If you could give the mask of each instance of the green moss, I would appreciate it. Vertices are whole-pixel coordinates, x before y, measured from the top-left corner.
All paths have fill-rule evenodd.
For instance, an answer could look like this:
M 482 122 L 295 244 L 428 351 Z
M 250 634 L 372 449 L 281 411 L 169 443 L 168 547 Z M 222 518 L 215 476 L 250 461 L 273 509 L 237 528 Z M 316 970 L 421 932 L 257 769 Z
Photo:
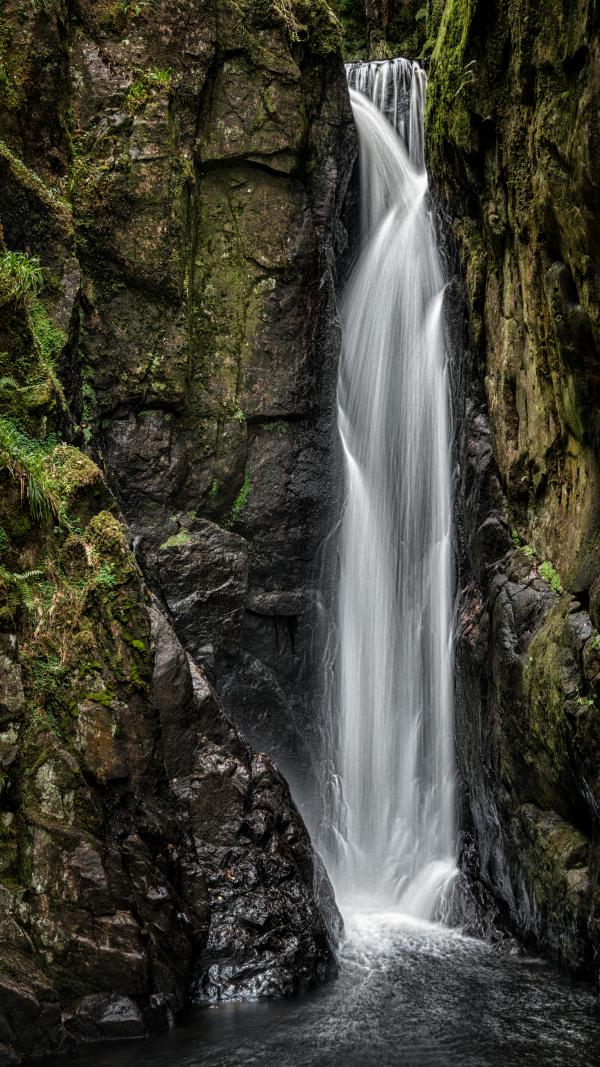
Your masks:
M 134 112 L 142 108 L 152 96 L 154 92 L 163 89 L 170 91 L 172 85 L 173 73 L 172 69 L 158 69 L 154 68 L 143 72 L 130 86 L 125 97 L 124 103 L 127 110 Z
M 290 428 L 288 422 L 280 420 L 262 424 L 262 428 L 265 432 L 272 433 L 276 433 L 282 436 L 288 434 Z
M 90 457 L 76 448 L 66 445 L 61 445 L 54 448 L 44 459 L 44 471 L 47 482 L 56 498 L 60 500 L 62 509 L 66 509 L 77 494 L 88 490 L 99 484 L 102 480 L 102 475 L 100 470 Z
M 562 585 L 560 577 L 549 561 L 544 561 L 539 567 L 539 574 L 547 583 L 554 592 L 558 593 L 561 591 Z
M 83 699 L 88 700 L 94 703 L 98 704 L 107 708 L 111 708 L 116 698 L 115 693 L 109 690 L 104 690 L 96 692 L 88 692 L 83 695 Z
M 29 321 L 34 339 L 43 362 L 50 369 L 54 370 L 58 358 L 66 344 L 67 338 L 63 331 L 54 324 L 49 317 L 44 306 L 41 302 L 37 301 L 32 304 L 29 313 Z
M 72 220 L 70 207 L 54 189 L 49 186 L 33 171 L 24 164 L 4 142 L 0 140 L 0 175 L 3 169 L 9 173 L 13 182 L 25 192 L 31 194 L 40 204 L 48 209 L 49 217 L 62 226 L 65 236 L 70 236 L 72 232 Z
M 441 156 L 445 153 L 447 144 L 451 144 L 467 152 L 471 150 L 471 126 L 468 104 L 469 89 L 475 78 L 472 62 L 465 59 L 470 28 L 475 9 L 475 0 L 447 0 L 444 6 L 436 42 L 431 59 L 431 74 L 428 93 L 426 122 L 429 142 L 431 151 Z
M 86 538 L 102 559 L 118 563 L 128 556 L 129 552 L 123 525 L 111 512 L 102 511 L 92 518 L 86 529 Z
M 168 538 L 159 548 L 163 549 L 175 548 L 185 546 L 191 542 L 191 536 L 187 530 L 183 529 L 176 534 Z

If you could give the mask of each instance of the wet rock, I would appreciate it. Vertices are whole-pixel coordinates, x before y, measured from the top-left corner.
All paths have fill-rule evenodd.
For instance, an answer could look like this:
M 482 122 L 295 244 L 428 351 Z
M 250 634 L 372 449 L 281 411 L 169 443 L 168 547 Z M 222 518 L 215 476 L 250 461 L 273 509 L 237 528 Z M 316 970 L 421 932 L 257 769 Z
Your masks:
M 4 638 L 4 643 L 8 648 L 8 654 L 4 652 L 0 645 L 0 717 L 5 718 L 18 715 L 23 709 L 25 700 L 22 682 L 21 668 L 14 659 L 16 648 L 16 642 L 7 634 Z
M 227 650 L 235 649 L 238 644 L 248 581 L 248 546 L 244 539 L 208 521 L 197 521 L 163 544 L 159 550 L 158 565 L 162 591 L 170 611 L 176 622 L 178 632 L 187 649 L 198 659 L 210 661 L 215 646 Z
M 81 999 L 74 1008 L 74 1015 L 70 1021 L 70 1030 L 74 1034 L 79 1030 L 78 1035 L 89 1041 L 102 1039 L 117 1040 L 145 1037 L 146 1029 L 142 1014 L 136 1003 L 129 998 L 115 995 L 91 995 Z

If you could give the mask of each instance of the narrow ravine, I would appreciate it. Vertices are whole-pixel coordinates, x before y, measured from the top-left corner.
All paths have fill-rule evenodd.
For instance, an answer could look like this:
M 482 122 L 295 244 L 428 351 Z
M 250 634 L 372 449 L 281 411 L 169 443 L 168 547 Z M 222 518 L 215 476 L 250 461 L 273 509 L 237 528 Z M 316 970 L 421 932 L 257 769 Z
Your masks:
M 442 310 L 445 285 L 431 215 L 423 153 L 426 74 L 417 64 L 401 59 L 391 62 L 352 64 L 347 68 L 352 105 L 359 136 L 361 217 L 361 249 L 343 301 L 343 345 L 338 388 L 338 427 L 343 449 L 346 497 L 339 539 L 340 570 L 337 609 L 337 660 L 332 676 L 333 694 L 329 702 L 336 719 L 333 765 L 336 785 L 330 817 L 335 845 L 328 859 L 338 897 L 346 906 L 402 912 L 427 919 L 434 918 L 455 868 L 454 854 L 451 527 L 449 392 Z
M 423 118 L 427 76 L 417 64 L 399 61 L 353 65 L 348 70 L 353 110 L 359 134 L 362 224 L 361 249 L 345 293 L 343 313 L 344 340 L 338 387 L 338 427 L 344 458 L 345 503 L 338 530 L 339 571 L 332 680 L 327 706 L 333 710 L 330 789 L 324 852 L 345 920 L 339 978 L 306 996 L 260 1003 L 231 1003 L 191 1009 L 178 1027 L 148 1043 L 126 1043 L 84 1050 L 61 1062 L 96 1067 L 208 1067 L 285 1064 L 289 1067 L 345 1067 L 364 1064 L 443 1067 L 456 1061 L 468 1067 L 593 1067 L 600 1059 L 600 1024 L 595 991 L 562 975 L 539 959 L 524 955 L 510 939 L 499 945 L 475 939 L 443 923 L 446 899 L 457 872 L 453 734 L 451 425 L 443 304 L 446 287 L 433 225 L 423 150 Z

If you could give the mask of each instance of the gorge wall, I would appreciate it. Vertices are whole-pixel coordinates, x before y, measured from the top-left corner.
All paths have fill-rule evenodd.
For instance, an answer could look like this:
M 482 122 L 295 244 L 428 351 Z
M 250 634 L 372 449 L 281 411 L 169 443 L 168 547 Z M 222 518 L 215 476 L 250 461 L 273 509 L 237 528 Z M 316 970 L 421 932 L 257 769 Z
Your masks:
M 267 756 L 256 755 L 227 718 L 219 693 L 239 723 L 251 722 L 253 742 L 300 764 L 304 733 L 295 724 L 306 695 L 301 683 L 313 601 L 313 561 L 329 508 L 335 379 L 339 340 L 335 301 L 336 256 L 342 261 L 346 237 L 339 217 L 356 150 L 336 21 L 323 3 L 81 2 L 5 0 L 0 31 L 0 457 L 1 461 L 0 546 L 0 1063 L 102 1036 L 133 1036 L 165 1025 L 187 999 L 290 993 L 333 974 L 339 920 L 328 884 L 282 778 Z
M 445 0 L 382 2 L 283 0 L 69 0 L 2 0 L 0 40 L 0 1064 L 78 1041 L 168 1025 L 170 1014 L 190 998 L 289 992 L 335 973 L 336 906 L 285 783 L 262 748 L 299 784 L 306 776 L 317 722 L 310 667 L 318 583 L 315 564 L 338 493 L 334 408 L 339 335 L 335 295 L 349 259 L 353 199 L 346 200 L 357 148 L 340 54 L 431 56 L 428 137 L 432 177 L 448 214 L 440 223 L 450 268 L 463 273 L 452 289 L 459 594 L 457 628 L 458 742 L 463 866 L 514 932 L 583 975 L 597 974 L 599 935 L 600 572 L 598 494 L 598 13 L 592 1 Z
M 598 807 L 600 803 L 599 605 L 598 380 L 600 227 L 597 208 L 600 186 L 597 117 L 600 103 L 599 14 L 593 3 L 448 0 L 431 13 L 430 36 L 437 34 L 431 65 L 428 117 L 429 162 L 458 252 L 465 287 L 454 298 L 455 390 L 459 580 L 457 655 L 459 769 L 464 791 L 465 863 L 483 876 L 519 936 L 583 973 L 597 975 L 600 926 Z M 468 336 L 462 335 L 462 300 L 469 310 Z

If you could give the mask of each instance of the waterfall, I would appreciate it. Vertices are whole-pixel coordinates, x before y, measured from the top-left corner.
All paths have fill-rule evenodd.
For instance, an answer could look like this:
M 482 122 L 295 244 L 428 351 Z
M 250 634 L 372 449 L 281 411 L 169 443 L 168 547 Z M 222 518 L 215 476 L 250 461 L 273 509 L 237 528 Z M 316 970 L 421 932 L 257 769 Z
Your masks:
M 348 66 L 351 100 L 359 136 L 362 240 L 360 254 L 346 289 L 343 307 L 343 346 L 338 385 L 338 426 L 344 457 L 345 503 L 339 531 L 339 586 L 337 596 L 337 646 L 330 699 L 336 721 L 331 761 L 333 769 L 329 817 L 328 861 L 338 897 L 348 907 L 400 911 L 426 919 L 438 916 L 441 897 L 454 872 L 453 731 L 450 420 L 449 391 L 442 310 L 445 286 L 429 203 L 423 132 L 426 73 L 416 64 L 399 60 Z

